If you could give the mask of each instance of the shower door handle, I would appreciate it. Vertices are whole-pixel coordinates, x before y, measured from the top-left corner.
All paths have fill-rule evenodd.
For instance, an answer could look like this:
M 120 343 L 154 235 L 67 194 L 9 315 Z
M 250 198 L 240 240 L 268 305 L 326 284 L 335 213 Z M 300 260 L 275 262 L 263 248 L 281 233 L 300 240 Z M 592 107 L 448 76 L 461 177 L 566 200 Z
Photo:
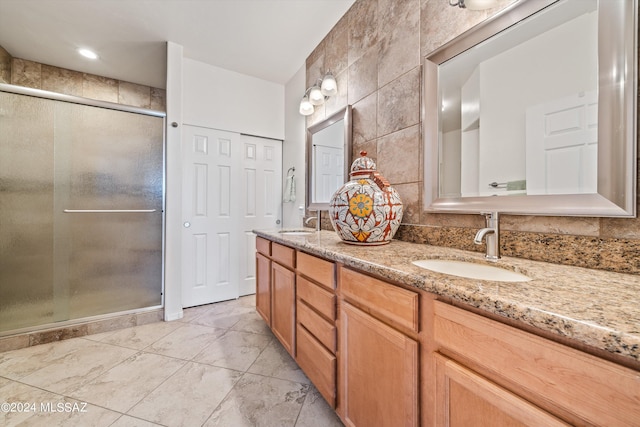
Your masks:
M 67 213 L 151 213 L 156 212 L 156 209 L 132 209 L 134 210 L 126 209 L 93 209 L 83 210 L 65 209 L 64 212 Z

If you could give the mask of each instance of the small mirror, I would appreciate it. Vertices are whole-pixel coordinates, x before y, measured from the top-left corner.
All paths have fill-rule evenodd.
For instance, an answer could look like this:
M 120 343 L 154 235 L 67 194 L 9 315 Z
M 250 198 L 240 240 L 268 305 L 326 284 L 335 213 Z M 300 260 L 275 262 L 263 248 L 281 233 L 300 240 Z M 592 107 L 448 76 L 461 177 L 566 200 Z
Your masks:
M 351 106 L 349 105 L 324 120 L 309 127 L 306 134 L 307 158 L 306 172 L 307 190 L 307 208 L 311 210 L 327 210 L 332 196 L 344 183 L 348 177 L 351 146 L 352 127 L 351 122 Z
M 637 2 L 633 0 L 541 0 L 537 2 L 520 1 L 488 21 L 470 30 L 427 57 L 425 64 L 425 116 L 424 121 L 425 157 L 425 194 L 427 210 L 474 212 L 486 210 L 520 214 L 604 216 L 635 216 L 636 178 L 636 76 Z

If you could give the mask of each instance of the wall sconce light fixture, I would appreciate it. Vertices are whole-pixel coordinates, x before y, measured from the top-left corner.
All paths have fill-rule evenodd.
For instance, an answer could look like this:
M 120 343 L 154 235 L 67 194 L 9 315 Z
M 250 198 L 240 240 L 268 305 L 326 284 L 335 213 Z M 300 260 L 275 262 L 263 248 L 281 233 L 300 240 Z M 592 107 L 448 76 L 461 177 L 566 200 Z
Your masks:
M 316 106 L 321 105 L 331 96 L 337 94 L 337 83 L 331 72 L 328 72 L 322 79 L 318 79 L 314 85 L 307 89 L 300 103 L 299 110 L 300 114 L 307 116 L 313 114 Z
M 496 6 L 505 0 L 449 0 L 449 6 L 457 6 L 461 8 L 465 8 L 471 10 L 483 10 L 491 8 Z

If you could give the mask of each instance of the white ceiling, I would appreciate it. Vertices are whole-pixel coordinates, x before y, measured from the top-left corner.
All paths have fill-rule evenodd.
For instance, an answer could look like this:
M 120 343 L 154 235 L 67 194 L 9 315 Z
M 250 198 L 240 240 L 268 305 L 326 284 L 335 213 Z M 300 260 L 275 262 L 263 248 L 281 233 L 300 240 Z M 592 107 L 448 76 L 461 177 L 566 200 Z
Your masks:
M 216 66 L 281 84 L 286 83 L 304 63 L 306 58 L 354 2 L 354 0 L 0 0 L 0 43 L 12 56 L 55 66 L 156 87 L 165 88 L 166 70 L 166 40 L 184 46 L 184 56 Z M 98 53 L 100 59 L 92 61 L 79 56 L 76 51 L 80 47 L 90 48 Z

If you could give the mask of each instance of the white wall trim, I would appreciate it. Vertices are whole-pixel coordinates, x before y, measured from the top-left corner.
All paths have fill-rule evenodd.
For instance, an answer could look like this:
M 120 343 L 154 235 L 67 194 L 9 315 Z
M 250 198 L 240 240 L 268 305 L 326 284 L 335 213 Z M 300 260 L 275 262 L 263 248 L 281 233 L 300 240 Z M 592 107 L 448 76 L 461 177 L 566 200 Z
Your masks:
M 181 139 L 183 120 L 183 92 L 182 88 L 183 74 L 183 46 L 168 41 L 167 46 L 167 89 L 166 150 L 165 235 L 165 276 L 164 321 L 178 320 L 183 317 L 181 280 L 182 268 L 181 225 L 182 219 L 182 178 Z M 171 123 L 177 123 L 177 127 L 173 127 Z

